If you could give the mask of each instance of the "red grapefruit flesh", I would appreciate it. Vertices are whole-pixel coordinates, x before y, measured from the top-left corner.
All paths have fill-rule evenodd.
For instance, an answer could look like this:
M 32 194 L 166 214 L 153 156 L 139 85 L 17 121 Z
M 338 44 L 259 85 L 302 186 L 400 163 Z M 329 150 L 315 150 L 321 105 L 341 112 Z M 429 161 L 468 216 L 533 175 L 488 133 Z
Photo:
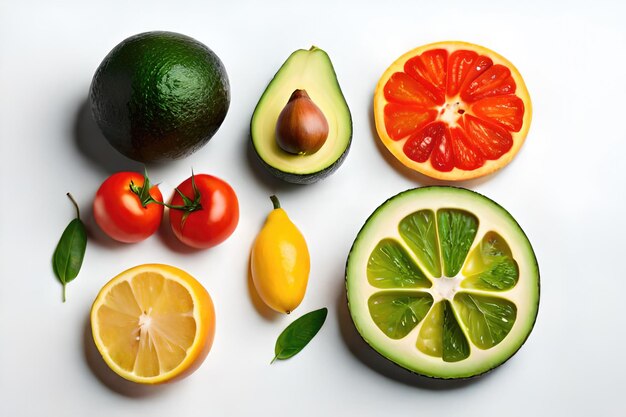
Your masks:
M 518 152 L 526 137 L 531 120 L 532 109 L 529 95 L 521 75 L 509 61 L 487 48 L 463 42 L 441 42 L 416 48 L 402 56 L 385 71 L 377 86 L 374 99 L 374 109 L 377 132 L 388 150 L 404 165 L 425 175 L 444 180 L 465 180 L 489 174 L 507 165 Z

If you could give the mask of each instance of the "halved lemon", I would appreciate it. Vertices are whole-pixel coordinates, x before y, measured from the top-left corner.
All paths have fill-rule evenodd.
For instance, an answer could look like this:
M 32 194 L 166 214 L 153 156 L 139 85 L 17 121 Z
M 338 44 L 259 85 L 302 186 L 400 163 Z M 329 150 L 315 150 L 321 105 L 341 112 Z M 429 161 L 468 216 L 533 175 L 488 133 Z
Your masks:
M 470 377 L 484 373 L 503 363 L 521 347 L 531 332 L 538 312 L 539 296 L 539 273 L 536 259 L 530 243 L 521 228 L 509 213 L 491 200 L 475 192 L 453 187 L 422 187 L 399 194 L 382 204 L 369 218 L 357 236 L 347 261 L 346 280 L 349 309 L 355 326 L 365 341 L 386 358 L 414 372 L 427 376 L 446 379 Z
M 134 382 L 146 384 L 158 384 L 187 376 L 200 366 L 211 348 L 215 330 L 215 315 L 213 303 L 206 289 L 189 274 L 175 267 L 159 264 L 146 264 L 129 269 L 116 276 L 103 287 L 94 302 L 91 311 L 92 334 L 96 346 L 108 366 L 121 377 Z
M 489 174 L 508 164 L 517 153 L 525 140 L 531 121 L 532 108 L 530 98 L 522 76 L 510 62 L 500 55 L 484 47 L 459 41 L 446 41 L 418 47 L 400 57 L 382 75 L 376 88 L 374 99 L 374 113 L 377 132 L 384 145 L 400 162 L 409 168 L 434 178 L 446 180 L 465 180 Z

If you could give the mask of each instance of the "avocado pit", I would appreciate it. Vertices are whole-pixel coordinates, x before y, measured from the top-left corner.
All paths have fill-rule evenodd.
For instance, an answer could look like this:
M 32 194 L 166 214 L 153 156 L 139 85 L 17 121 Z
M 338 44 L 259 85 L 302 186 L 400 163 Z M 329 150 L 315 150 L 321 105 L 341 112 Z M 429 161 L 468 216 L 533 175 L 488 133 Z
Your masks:
M 276 126 L 276 141 L 280 148 L 288 153 L 302 155 L 309 155 L 318 151 L 325 144 L 329 131 L 329 126 L 326 118 L 317 105 L 312 101 L 307 93 L 305 89 L 296 89 L 291 95 L 288 102 L 279 115 Z

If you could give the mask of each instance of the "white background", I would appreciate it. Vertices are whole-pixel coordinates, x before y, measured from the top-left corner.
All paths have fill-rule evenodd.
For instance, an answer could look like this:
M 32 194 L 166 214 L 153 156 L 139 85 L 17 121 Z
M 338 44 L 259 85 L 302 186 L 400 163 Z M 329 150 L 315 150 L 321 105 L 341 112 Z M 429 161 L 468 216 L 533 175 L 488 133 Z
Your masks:
M 186 1 L 7 2 L 0 3 L 0 280 L 0 416 L 304 416 L 459 415 L 466 416 L 625 416 L 623 397 L 626 350 L 624 243 L 626 228 L 623 160 L 626 154 L 625 119 L 626 10 L 623 2 L 589 1 L 436 2 L 432 1 L 360 2 Z M 369 214 L 387 198 L 403 190 L 434 182 L 399 169 L 378 142 L 372 123 L 371 101 L 377 80 L 387 66 L 404 52 L 425 43 L 454 38 L 485 45 L 509 58 L 523 74 L 532 97 L 534 113 L 528 139 L 513 163 L 493 176 L 460 184 L 489 196 L 509 210 L 528 234 L 540 263 L 542 291 L 538 321 L 527 343 L 508 363 L 480 379 L 452 383 L 422 379 L 381 359 L 359 339 L 349 318 L 345 301 L 344 266 L 352 241 Z M 89 210 L 96 188 L 111 172 L 142 168 L 111 149 L 92 122 L 85 100 L 91 78 L 105 54 L 125 37 L 148 30 L 170 30 L 190 35 L 211 47 L 223 60 L 230 78 L 233 99 L 224 124 L 208 145 L 187 159 L 147 168 L 166 195 L 193 170 L 223 177 L 235 188 L 241 204 L 241 221 L 231 238 L 212 251 L 190 252 L 175 242 L 167 229 L 137 245 L 114 244 L 97 230 Z M 206 286 L 215 301 L 218 319 L 215 345 L 202 367 L 187 380 L 155 389 L 125 383 L 106 369 L 91 342 L 88 323 L 90 305 L 101 286 L 121 270 L 145 262 L 170 263 L 191 272 Z M 344 164 L 334 175 L 312 186 L 294 186 L 272 179 L 259 167 L 249 149 L 249 120 L 259 98 L 274 73 L 293 50 L 316 44 L 329 53 L 354 118 L 353 146 Z M 296 358 L 269 366 L 276 337 L 294 317 L 277 317 L 254 305 L 246 274 L 249 248 L 271 207 L 268 196 L 275 192 L 309 242 L 313 265 L 307 294 L 296 315 L 327 305 L 330 314 L 321 332 Z M 90 237 L 82 272 L 68 287 L 68 302 L 61 304 L 61 289 L 52 272 L 50 258 L 62 231 L 74 214 L 65 193 L 71 190 L 83 209 Z

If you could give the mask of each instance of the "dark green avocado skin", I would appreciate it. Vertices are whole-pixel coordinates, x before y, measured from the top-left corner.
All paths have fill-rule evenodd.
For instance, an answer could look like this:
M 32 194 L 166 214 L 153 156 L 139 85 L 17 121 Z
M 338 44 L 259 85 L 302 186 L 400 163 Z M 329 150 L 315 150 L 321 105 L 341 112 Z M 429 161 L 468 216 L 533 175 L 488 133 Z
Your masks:
M 218 56 L 203 44 L 188 36 L 170 32 L 146 32 L 127 38 L 115 47 L 104 59 L 96 71 L 91 84 L 89 96 L 93 117 L 109 143 L 127 157 L 142 162 L 162 161 L 186 157 L 206 144 L 222 124 L 230 105 L 230 86 L 225 68 Z

